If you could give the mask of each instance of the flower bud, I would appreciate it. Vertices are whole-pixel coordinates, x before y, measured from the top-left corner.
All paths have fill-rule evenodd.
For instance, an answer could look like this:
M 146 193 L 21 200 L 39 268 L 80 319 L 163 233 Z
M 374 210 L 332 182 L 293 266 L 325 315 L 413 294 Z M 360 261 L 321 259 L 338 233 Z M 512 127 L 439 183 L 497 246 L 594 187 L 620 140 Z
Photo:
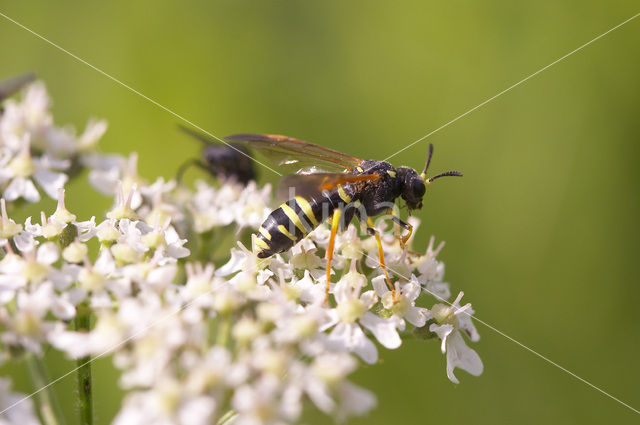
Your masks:
M 84 244 L 78 241 L 75 241 L 68 245 L 62 252 L 62 256 L 64 260 L 70 263 L 80 263 L 84 261 L 88 254 L 88 247 Z

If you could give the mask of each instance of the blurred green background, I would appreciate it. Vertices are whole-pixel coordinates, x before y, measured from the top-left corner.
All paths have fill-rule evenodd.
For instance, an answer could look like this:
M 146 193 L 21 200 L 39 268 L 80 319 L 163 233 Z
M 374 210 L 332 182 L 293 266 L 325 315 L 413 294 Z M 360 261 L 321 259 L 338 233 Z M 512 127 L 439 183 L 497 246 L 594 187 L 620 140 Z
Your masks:
M 384 158 L 640 11 L 636 1 L 468 1 L 443 2 L 329 1 L 320 2 L 36 1 L 2 3 L 2 12 L 218 136 L 239 132 L 267 132 L 291 135 L 368 158 Z M 429 140 L 436 145 L 432 171 L 463 170 L 464 180 L 445 179 L 429 188 L 417 244 L 423 249 L 430 233 L 448 243 L 442 255 L 453 291 L 464 290 L 479 318 L 638 409 L 640 405 L 639 283 L 638 272 L 640 146 L 640 17 L 392 159 L 395 165 L 423 166 Z M 458 371 L 462 383 L 457 386 L 446 380 L 444 359 L 435 343 L 409 342 L 399 351 L 383 351 L 381 364 L 361 369 L 355 380 L 378 393 L 380 407 L 367 417 L 349 422 L 354 424 L 555 423 L 569 424 L 638 423 L 638 415 L 479 323 L 482 340 L 474 346 L 485 363 L 485 373 L 479 379 Z M 108 118 L 111 127 L 102 141 L 103 151 L 140 152 L 140 172 L 149 178 L 174 175 L 179 163 L 198 153 L 198 145 L 176 132 L 176 118 L 6 20 L 0 19 L 1 77 L 33 70 L 46 82 L 54 100 L 56 123 L 72 123 L 82 129 L 89 116 Z M 117 375 L 107 359 L 95 362 L 97 423 L 106 424 L 114 417 L 121 395 L 116 388 Z M 70 208 L 84 219 L 110 203 L 79 183 L 69 188 Z M 55 384 L 71 424 L 76 420 L 73 408 L 74 376 Z M 59 359 L 51 364 L 53 377 L 65 373 L 72 364 Z M 31 391 L 22 370 L 14 370 L 18 390 Z M 261 181 L 275 181 L 275 176 L 263 168 Z M 308 423 L 323 423 L 313 416 Z

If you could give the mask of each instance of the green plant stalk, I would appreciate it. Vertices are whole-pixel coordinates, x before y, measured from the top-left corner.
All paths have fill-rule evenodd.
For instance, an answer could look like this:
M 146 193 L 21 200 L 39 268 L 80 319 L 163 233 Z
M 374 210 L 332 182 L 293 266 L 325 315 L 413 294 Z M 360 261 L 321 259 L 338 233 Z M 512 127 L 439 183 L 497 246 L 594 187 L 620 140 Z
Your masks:
M 87 356 L 77 360 L 77 365 L 78 401 L 80 420 L 81 425 L 93 425 L 92 383 L 91 363 L 91 357 Z M 81 331 L 89 331 L 91 318 L 89 309 L 85 306 L 79 306 L 75 321 L 76 330 Z
M 49 425 L 63 425 L 65 422 L 59 404 L 50 384 L 44 363 L 36 354 L 26 354 L 25 361 L 27 366 L 33 383 L 37 392 L 39 409 L 44 424 Z
M 231 326 L 231 317 L 227 314 L 222 316 L 221 316 L 218 322 L 216 338 L 216 345 L 226 347 L 228 340 L 230 330 Z
M 218 420 L 217 425 L 222 425 L 226 424 L 235 417 L 237 413 L 235 411 L 231 410 L 229 410 Z

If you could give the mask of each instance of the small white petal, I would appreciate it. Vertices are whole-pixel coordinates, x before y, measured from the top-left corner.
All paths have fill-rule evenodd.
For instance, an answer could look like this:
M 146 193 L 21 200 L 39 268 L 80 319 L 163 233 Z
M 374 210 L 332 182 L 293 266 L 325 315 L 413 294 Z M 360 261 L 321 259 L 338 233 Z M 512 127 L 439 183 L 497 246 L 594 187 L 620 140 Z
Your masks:
M 91 354 L 90 333 L 68 331 L 63 328 L 57 328 L 48 334 L 48 340 L 51 345 L 64 352 L 72 358 L 80 358 Z
M 54 263 L 58 260 L 59 256 L 59 252 L 57 246 L 52 242 L 46 242 L 38 248 L 37 255 L 37 261 L 43 264 L 50 265 Z
M 106 276 L 107 276 L 114 272 L 116 267 L 115 268 L 115 263 L 114 259 L 109 250 L 105 249 L 100 252 L 99 256 L 94 265 L 94 270 Z
M 173 258 L 182 258 L 187 257 L 190 253 L 189 249 L 186 248 L 181 246 L 173 245 L 169 245 L 167 251 L 167 255 Z
M 439 325 L 432 323 L 429 328 L 430 331 L 436 333 L 442 341 L 441 345 L 441 349 L 442 353 L 445 353 L 447 348 L 446 344 L 448 336 L 453 332 L 454 328 L 452 325 L 448 324 Z
M 405 315 L 404 318 L 408 321 L 413 325 L 417 327 L 423 327 L 430 316 L 430 314 L 428 310 L 424 308 L 416 307 L 411 307 Z
M 33 250 L 38 243 L 34 238 L 33 234 L 27 231 L 24 231 L 14 237 L 13 240 L 18 250 L 22 252 L 29 252 Z
M 355 324 L 338 323 L 328 337 L 328 342 L 339 348 L 354 352 L 359 356 L 367 363 L 372 364 L 376 362 L 378 358 L 377 350 L 374 344 L 366 336 L 359 326 Z
M 214 416 L 216 405 L 214 397 L 204 396 L 199 396 L 182 403 L 178 412 L 179 423 L 183 424 L 204 425 L 210 424 L 214 422 Z
M 76 311 L 74 305 L 66 299 L 61 297 L 57 297 L 53 302 L 51 310 L 55 316 L 63 320 L 67 321 L 75 317 Z
M 361 324 L 372 332 L 378 341 L 385 347 L 391 349 L 398 348 L 401 344 L 401 339 L 397 331 L 395 322 L 391 320 L 382 318 L 370 312 L 366 312 L 360 321 Z
M 402 287 L 402 292 L 409 300 L 414 301 L 417 299 L 421 292 L 421 288 L 418 282 L 416 276 L 412 275 L 411 281 Z
M 86 221 L 78 222 L 74 223 L 77 228 L 78 232 L 78 240 L 81 242 L 85 242 L 95 236 L 97 232 L 95 221 L 95 217 L 91 217 L 91 219 Z
M 375 395 L 369 391 L 345 381 L 340 387 L 339 393 L 340 393 L 339 399 L 341 403 L 341 409 L 340 416 L 345 416 L 355 415 L 362 416 L 371 410 L 376 406 L 377 402 Z
M 35 171 L 34 177 L 38 184 L 42 187 L 49 197 L 57 200 L 59 189 L 63 188 L 68 178 L 65 174 L 61 173 L 54 172 L 47 170 L 43 169 Z
M 376 277 L 374 277 L 371 281 L 372 285 L 376 293 L 379 297 L 381 297 L 386 293 L 391 291 L 388 288 L 386 283 L 386 279 L 384 275 L 380 275 Z
M 119 177 L 119 170 L 114 168 L 106 171 L 100 170 L 94 170 L 96 169 L 90 171 L 88 177 L 90 183 L 93 188 L 97 190 L 104 195 L 110 196 L 116 193 L 118 179 Z
M 428 281 L 425 286 L 425 292 L 426 292 L 433 296 L 440 301 L 447 300 L 451 296 L 451 292 L 448 283 L 444 282 L 438 282 Z
M 216 270 L 215 275 L 218 276 L 224 277 L 239 271 L 246 258 L 246 254 L 242 250 L 236 249 L 231 249 L 231 257 L 229 261 L 223 266 Z
M 376 291 L 370 290 L 365 292 L 360 296 L 360 300 L 363 302 L 367 309 L 371 309 L 373 306 L 377 301 Z
M 446 369 L 448 378 L 455 383 L 460 383 L 453 373 L 453 371 L 456 367 L 460 368 L 475 376 L 481 375 L 483 371 L 483 364 L 478 354 L 472 349 L 467 346 L 459 332 L 454 332 L 449 338 L 447 345 L 447 365 Z
M 12 180 L 8 187 L 4 190 L 3 197 L 8 201 L 14 201 L 22 196 L 26 200 L 33 203 L 40 201 L 40 196 L 35 186 L 31 180 L 20 177 L 17 177 Z

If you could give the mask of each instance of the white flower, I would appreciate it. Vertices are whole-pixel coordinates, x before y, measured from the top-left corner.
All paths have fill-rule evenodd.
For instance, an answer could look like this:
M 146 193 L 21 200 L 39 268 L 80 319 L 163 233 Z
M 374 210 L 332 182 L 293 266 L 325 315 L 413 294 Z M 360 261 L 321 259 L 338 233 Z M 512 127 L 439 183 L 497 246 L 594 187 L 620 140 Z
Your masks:
M 6 256 L 0 264 L 0 272 L 4 277 L 4 279 L 14 279 L 18 282 L 30 283 L 36 285 L 48 279 L 52 269 L 51 265 L 57 261 L 59 257 L 59 252 L 57 246 L 51 242 L 46 242 L 36 250 L 29 251 L 24 254 L 24 258 L 11 254 Z
M 16 302 L 16 313 L 6 319 L 6 324 L 7 330 L 0 337 L 3 343 L 14 346 L 21 346 L 28 351 L 38 354 L 41 354 L 41 343 L 45 341 L 48 333 L 55 325 L 54 323 L 45 321 L 45 315 L 52 309 L 54 302 L 54 297 L 53 284 L 46 282 L 37 287 L 34 292 L 18 292 Z
M 6 206 L 6 202 L 3 197 L 0 201 L 1 216 L 0 219 L 0 245 L 4 245 L 7 241 L 7 240 L 19 234 L 23 230 L 23 226 L 17 223 L 13 220 L 8 217 Z
M 384 308 L 391 312 L 393 317 L 400 321 L 400 330 L 404 330 L 405 326 L 405 319 L 413 325 L 417 327 L 422 327 L 431 316 L 429 310 L 425 308 L 415 306 L 415 302 L 421 292 L 421 287 L 413 274 L 410 281 L 402 285 L 395 281 L 395 290 L 391 292 L 387 286 L 385 275 L 381 275 L 372 279 L 372 284 L 381 300 Z
M 153 249 L 163 257 L 169 257 L 174 259 L 183 258 L 189 255 L 190 251 L 183 246 L 187 241 L 186 239 L 181 239 L 175 229 L 170 225 L 168 220 L 162 225 L 156 225 L 156 227 L 142 235 L 142 241 L 149 249 Z
M 4 109 L 0 123 L 0 142 L 14 152 L 18 152 L 22 148 L 24 137 L 32 134 L 36 136 L 36 140 L 41 139 L 47 129 L 51 126 L 53 121 L 51 116 L 47 110 L 52 106 L 43 82 L 36 82 L 27 87 L 21 100 L 19 101 L 12 99 L 7 100 L 4 105 Z
M 25 222 L 25 230 L 30 233 L 33 237 L 43 237 L 47 239 L 54 239 L 60 235 L 68 224 L 58 221 L 50 217 L 48 219 L 45 213 L 41 210 L 41 223 L 32 224 L 29 216 Z M 31 250 L 37 245 L 37 241 L 33 241 L 32 243 L 24 244 L 24 247 L 17 246 L 21 251 L 26 252 Z
M 259 259 L 256 254 L 249 250 L 240 242 L 237 243 L 239 249 L 233 248 L 231 249 L 229 261 L 223 266 L 216 270 L 215 275 L 223 277 L 229 276 L 241 270 L 248 271 L 256 271 L 261 270 L 268 264 L 274 263 L 275 258 L 269 259 Z M 265 283 L 263 282 L 275 273 L 272 269 L 270 272 L 265 275 L 257 282 L 260 284 Z
M 141 186 L 140 191 L 145 201 L 143 205 L 139 210 L 139 214 L 149 225 L 154 227 L 163 225 L 168 222 L 171 222 L 183 224 L 185 217 L 180 201 L 173 195 L 176 188 L 176 181 L 172 180 L 165 182 L 164 178 L 159 177 L 151 186 Z
M 234 362 L 231 352 L 227 349 L 219 346 L 214 346 L 203 357 L 183 356 L 182 362 L 184 367 L 188 371 L 185 380 L 185 389 L 188 393 L 193 395 L 204 394 L 214 390 L 237 386 L 244 382 L 248 376 L 249 372 L 247 365 L 240 362 Z
M 33 409 L 33 400 L 29 398 L 25 394 L 15 393 L 11 392 L 11 381 L 6 378 L 0 378 L 0 411 L 5 411 L 0 416 L 0 424 L 5 425 L 39 425 L 40 423 Z
M 483 371 L 483 364 L 477 353 L 472 349 L 467 346 L 459 331 L 461 330 L 467 334 L 471 341 L 475 341 L 479 340 L 479 336 L 471 320 L 471 316 L 474 312 L 471 308 L 470 302 L 461 308 L 459 303 L 463 295 L 461 291 L 454 302 L 449 306 L 442 304 L 437 304 L 433 306 L 432 313 L 436 323 L 431 324 L 429 330 L 437 334 L 442 341 L 441 346 L 442 353 L 446 353 L 447 365 L 447 375 L 450 380 L 455 383 L 460 383 L 453 373 L 456 366 L 478 377 Z
M 304 270 L 312 275 L 314 279 L 319 279 L 325 275 L 325 269 L 326 261 L 316 254 L 318 250 L 312 240 L 305 238 L 292 248 L 291 250 L 289 263 L 296 269 Z
M 117 220 L 122 219 L 135 220 L 139 218 L 132 203 L 138 193 L 137 186 L 133 185 L 129 191 L 127 196 L 125 197 L 122 183 L 118 183 L 118 188 L 116 194 L 116 198 L 114 206 L 111 211 L 107 212 L 107 218 Z
M 107 130 L 108 125 L 106 120 L 93 119 L 89 119 L 83 133 L 78 137 L 76 147 L 77 151 L 85 152 L 89 151 L 96 147 L 97 143 Z
M 352 224 L 350 224 L 345 231 L 337 235 L 335 244 L 336 248 L 345 258 L 355 260 L 360 260 L 364 254 L 365 248 L 364 250 L 363 242 L 358 233 L 358 229 Z
M 23 261 L 21 257 L 13 253 L 9 252 L 0 262 L 0 303 L 5 304 L 14 299 L 17 290 L 26 286 L 27 282 L 26 278 L 20 273 L 23 267 Z
M 271 208 L 269 207 L 271 195 L 271 186 L 268 184 L 262 188 L 258 188 L 255 181 L 250 181 L 240 193 L 236 202 L 231 207 L 233 216 L 239 228 L 249 227 L 253 229 L 257 229 L 261 225 L 265 218 L 271 212 Z
M 106 129 L 106 122 L 91 120 L 79 137 L 72 127 L 55 127 L 49 112 L 50 102 L 42 85 L 33 85 L 20 103 L 10 100 L 0 118 L 0 188 L 8 202 L 22 197 L 30 201 L 40 200 L 40 188 L 59 199 L 56 210 L 49 218 L 42 212 L 39 223 L 18 224 L 7 215 L 5 198 L 0 201 L 0 342 L 4 343 L 0 356 L 22 351 L 40 352 L 50 346 L 73 358 L 111 355 L 120 374 L 119 387 L 127 392 L 115 424 L 207 424 L 229 419 L 225 412 L 237 412 L 228 422 L 236 425 L 283 424 L 299 422 L 306 402 L 337 421 L 367 412 L 376 405 L 372 394 L 347 380 L 363 361 L 374 364 L 378 358 L 377 342 L 391 350 L 401 346 L 400 331 L 410 325 L 424 327 L 439 336 L 447 362 L 447 374 L 454 383 L 456 366 L 476 375 L 482 373 L 482 361 L 466 344 L 462 332 L 473 342 L 479 338 L 469 315 L 473 313 L 470 304 L 460 307 L 460 295 L 453 305 L 436 304 L 431 311 L 418 305 L 421 288 L 441 300 L 449 297 L 449 285 L 444 280 L 444 264 L 435 258 L 443 245 L 434 248 L 433 238 L 423 256 L 400 244 L 388 217 L 377 221 L 388 270 L 405 277 L 388 286 L 379 264 L 376 238 L 360 233 L 364 226 L 351 225 L 337 236 L 330 271 L 337 283 L 329 283 L 329 297 L 325 303 L 326 252 L 331 231 L 325 222 L 287 252 L 263 260 L 238 241 L 225 265 L 216 269 L 210 257 L 218 257 L 230 237 L 245 241 L 251 230 L 258 228 L 272 207 L 271 188 L 221 181 L 211 184 L 197 181 L 195 189 L 160 178 L 150 185 L 138 174 L 136 153 L 127 158 L 94 153 L 96 143 Z M 96 226 L 95 218 L 82 222 L 65 207 L 65 170 L 75 177 L 78 165 L 90 168 L 89 181 L 100 191 L 117 197 L 105 220 Z M 76 308 L 89 311 L 95 319 L 92 329 L 75 331 L 68 322 L 76 315 Z M 31 425 L 32 414 L 14 420 L 5 415 L 0 422 Z M 8 397 L 0 379 L 0 405 Z M 415 231 L 420 222 L 409 217 Z
M 180 383 L 171 377 L 165 376 L 149 391 L 139 391 L 132 393 L 125 398 L 122 409 L 114 420 L 114 424 L 118 425 L 173 424 L 182 424 L 205 425 L 213 423 L 216 410 L 216 402 L 213 397 L 204 395 L 194 397 L 184 393 Z
M 138 157 L 137 153 L 133 152 L 126 161 L 123 157 L 117 155 L 107 156 L 103 156 L 95 155 L 87 157 L 84 161 L 85 165 L 92 169 L 89 174 L 89 180 L 92 186 L 104 195 L 114 195 L 121 191 L 130 193 L 130 198 L 127 203 L 133 210 L 137 209 L 142 203 L 142 196 L 135 188 L 146 185 L 145 180 L 140 177 L 137 170 Z
M 271 375 L 266 375 L 249 385 L 243 385 L 236 389 L 231 402 L 233 407 L 238 413 L 237 418 L 233 420 L 235 425 L 283 424 L 296 417 L 291 417 L 291 412 L 286 405 L 280 396 L 283 389 L 283 385 L 279 379 Z
M 66 175 L 58 171 L 69 167 L 69 162 L 55 159 L 46 155 L 39 157 L 32 157 L 30 151 L 30 144 L 28 138 L 23 141 L 22 149 L 14 156 L 10 160 L 6 165 L 0 168 L 0 184 L 4 185 L 3 196 L 7 201 L 13 201 L 19 198 L 23 198 L 30 202 L 38 202 L 40 199 L 40 195 L 34 184 L 34 180 L 46 192 L 48 196 L 55 199 L 57 195 L 58 190 L 62 188 L 68 179 Z
M 131 294 L 131 280 L 127 278 L 123 278 L 121 273 L 116 267 L 115 261 L 109 250 L 102 250 L 99 255 L 93 266 L 87 264 L 79 269 L 76 279 L 78 283 L 77 291 L 79 299 L 85 299 L 89 293 L 91 296 L 90 305 L 96 309 L 112 307 L 113 303 L 112 296 L 117 300 L 123 300 Z
M 331 310 L 332 321 L 325 325 L 325 329 L 335 325 L 328 337 L 328 342 L 333 346 L 351 351 L 355 353 L 368 363 L 376 363 L 378 356 L 377 350 L 374 344 L 364 333 L 360 325 L 369 330 L 384 347 L 394 349 L 401 345 L 401 340 L 396 329 L 396 322 L 389 319 L 384 319 L 374 314 L 369 311 L 376 302 L 375 292 L 371 290 L 360 294 L 363 282 L 358 280 L 357 272 L 350 272 L 335 285 L 334 295 L 338 304 L 336 308 Z

